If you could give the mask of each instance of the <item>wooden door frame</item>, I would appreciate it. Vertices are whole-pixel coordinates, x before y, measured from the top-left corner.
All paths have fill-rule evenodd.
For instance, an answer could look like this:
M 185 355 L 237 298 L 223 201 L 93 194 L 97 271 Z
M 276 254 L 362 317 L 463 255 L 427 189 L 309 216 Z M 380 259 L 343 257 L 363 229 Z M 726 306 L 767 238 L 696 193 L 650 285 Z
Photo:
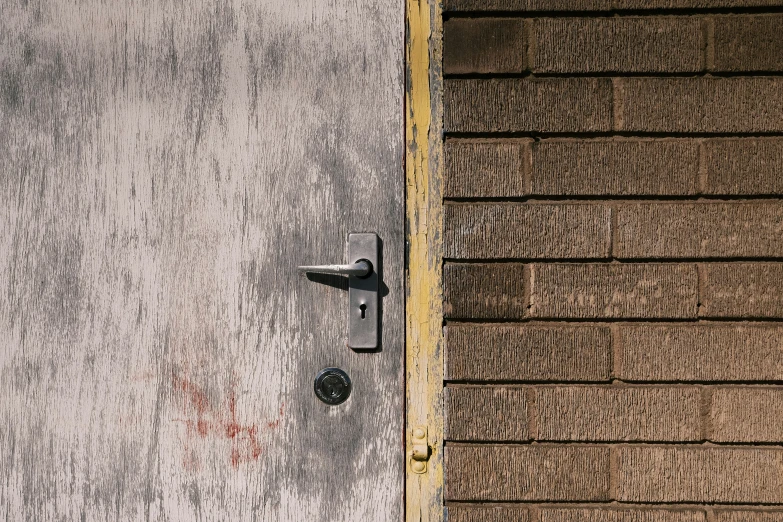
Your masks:
M 440 522 L 446 519 L 443 497 L 443 366 L 442 231 L 443 144 L 442 131 L 443 114 L 442 45 L 442 0 L 406 0 L 406 46 L 405 53 L 406 87 L 405 99 L 406 145 L 405 169 L 406 173 L 406 354 L 406 469 L 405 510 L 407 522 Z M 421 426 L 426 428 L 430 454 L 425 473 L 412 470 L 412 432 Z

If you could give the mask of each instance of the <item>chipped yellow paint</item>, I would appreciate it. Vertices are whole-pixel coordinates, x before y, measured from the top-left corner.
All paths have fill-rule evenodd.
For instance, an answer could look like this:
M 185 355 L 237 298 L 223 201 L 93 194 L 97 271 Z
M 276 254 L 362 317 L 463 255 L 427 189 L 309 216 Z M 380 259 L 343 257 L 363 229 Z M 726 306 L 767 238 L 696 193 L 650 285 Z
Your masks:
M 407 0 L 406 87 L 406 219 L 408 245 L 406 319 L 407 424 L 406 521 L 411 522 L 440 522 L 444 520 L 443 494 L 443 371 L 442 348 L 442 247 L 441 132 L 442 119 L 440 59 L 442 26 L 439 0 Z M 433 448 L 424 473 L 417 473 L 411 468 L 412 430 L 419 425 L 427 428 L 429 445 Z

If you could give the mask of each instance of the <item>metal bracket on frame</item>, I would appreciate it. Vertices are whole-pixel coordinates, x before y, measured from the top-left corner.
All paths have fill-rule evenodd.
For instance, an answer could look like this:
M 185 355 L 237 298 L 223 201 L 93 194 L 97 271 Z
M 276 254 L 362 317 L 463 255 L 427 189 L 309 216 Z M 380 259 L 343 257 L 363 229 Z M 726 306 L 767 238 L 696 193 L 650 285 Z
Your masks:
M 412 429 L 412 444 L 411 459 L 410 463 L 412 471 L 417 474 L 422 474 L 427 472 L 427 461 L 430 459 L 431 449 L 428 442 L 428 434 L 427 427 L 422 426 Z

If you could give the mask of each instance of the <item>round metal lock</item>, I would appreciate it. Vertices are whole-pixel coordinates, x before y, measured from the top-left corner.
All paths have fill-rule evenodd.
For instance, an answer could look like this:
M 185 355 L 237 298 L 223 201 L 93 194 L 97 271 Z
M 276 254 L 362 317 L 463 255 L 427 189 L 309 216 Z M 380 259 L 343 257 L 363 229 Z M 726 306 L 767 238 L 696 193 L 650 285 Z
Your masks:
M 350 396 L 352 385 L 349 377 L 342 369 L 336 368 L 327 368 L 320 371 L 315 380 L 314 385 L 314 390 L 317 397 L 323 402 L 330 405 L 337 405 L 343 403 Z

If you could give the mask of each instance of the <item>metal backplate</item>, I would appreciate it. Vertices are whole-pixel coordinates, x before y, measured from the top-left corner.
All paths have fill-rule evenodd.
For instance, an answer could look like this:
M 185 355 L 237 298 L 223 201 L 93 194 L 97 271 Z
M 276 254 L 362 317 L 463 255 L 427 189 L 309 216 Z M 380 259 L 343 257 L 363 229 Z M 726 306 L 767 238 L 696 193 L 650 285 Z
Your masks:
M 380 302 L 378 292 L 381 274 L 380 251 L 380 240 L 376 233 L 350 233 L 348 239 L 348 263 L 355 263 L 361 260 L 369 261 L 373 269 L 367 277 L 349 276 L 348 342 L 348 346 L 355 350 L 370 350 L 379 348 L 380 334 Z

